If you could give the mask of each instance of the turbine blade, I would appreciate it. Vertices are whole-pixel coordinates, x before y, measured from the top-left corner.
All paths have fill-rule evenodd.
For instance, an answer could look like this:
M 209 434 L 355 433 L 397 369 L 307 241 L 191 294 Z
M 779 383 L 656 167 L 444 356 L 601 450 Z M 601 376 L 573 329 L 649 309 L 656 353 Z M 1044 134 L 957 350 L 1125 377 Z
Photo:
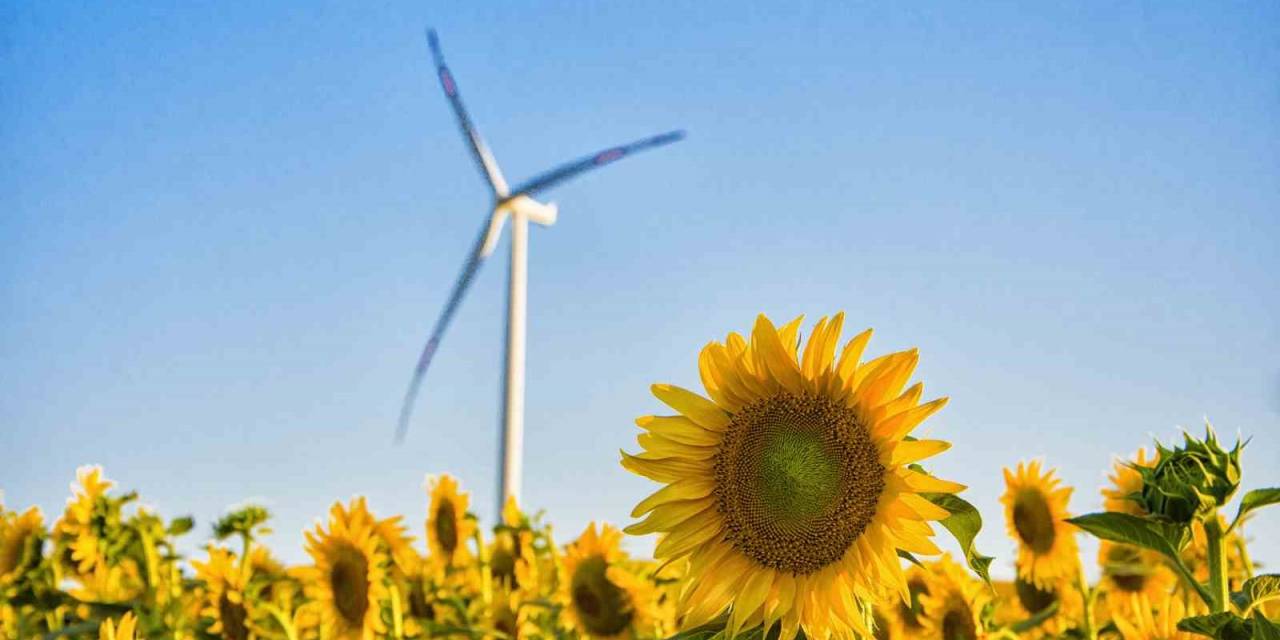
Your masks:
M 684 131 L 676 130 L 627 144 L 610 148 L 565 164 L 539 175 L 520 185 L 512 192 L 512 196 L 524 194 L 531 195 L 550 188 L 573 178 L 587 171 L 601 167 L 634 153 L 679 141 L 685 137 Z
M 484 175 L 496 197 L 506 198 L 508 190 L 507 184 L 492 154 L 474 126 L 461 99 L 455 79 L 445 62 L 436 32 L 432 29 L 428 29 L 427 34 L 428 42 L 442 87 L 450 103 L 463 134 L 469 144 L 470 150 L 481 171 Z
M 451 294 L 434 326 L 416 365 L 401 408 L 395 441 L 398 445 L 404 440 L 415 401 L 426 372 L 443 336 L 483 261 L 482 248 L 490 222 L 486 220 L 468 257 L 453 287 Z

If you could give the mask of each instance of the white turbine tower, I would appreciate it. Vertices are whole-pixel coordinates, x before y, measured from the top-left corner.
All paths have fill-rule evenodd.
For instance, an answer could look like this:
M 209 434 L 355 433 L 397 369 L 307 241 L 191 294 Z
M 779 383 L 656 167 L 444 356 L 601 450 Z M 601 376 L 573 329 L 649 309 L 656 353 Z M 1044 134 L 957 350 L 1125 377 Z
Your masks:
M 554 224 L 558 213 L 555 204 L 535 201 L 534 195 L 588 171 L 605 165 L 636 152 L 678 141 L 684 137 L 683 131 L 673 131 L 602 151 L 563 165 L 539 175 L 513 189 L 509 188 L 494 158 L 473 125 L 462 103 L 456 83 L 444 61 L 435 31 L 428 30 L 428 38 L 438 76 L 472 154 L 493 193 L 494 203 L 443 309 L 418 360 L 402 406 L 397 433 L 397 441 L 403 440 L 421 382 L 442 337 L 480 265 L 495 249 L 507 217 L 511 218 L 511 247 L 503 404 L 503 438 L 501 446 L 502 460 L 498 508 L 499 512 L 508 497 L 519 498 L 522 454 L 524 392 L 528 225 L 530 221 L 546 226 Z

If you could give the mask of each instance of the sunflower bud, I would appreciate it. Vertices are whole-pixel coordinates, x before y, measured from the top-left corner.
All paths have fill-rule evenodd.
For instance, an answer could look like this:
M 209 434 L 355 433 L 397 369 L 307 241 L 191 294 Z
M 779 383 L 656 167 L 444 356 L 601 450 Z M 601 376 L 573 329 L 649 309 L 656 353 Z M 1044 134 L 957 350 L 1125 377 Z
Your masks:
M 1184 432 L 1185 444 L 1181 447 L 1170 450 L 1157 442 L 1158 462 L 1154 467 L 1136 467 L 1142 476 L 1143 484 L 1140 500 L 1148 513 L 1180 523 L 1189 523 L 1194 520 L 1208 517 L 1228 502 L 1238 488 L 1240 477 L 1239 453 L 1243 445 L 1238 441 L 1232 450 L 1226 451 L 1219 445 L 1212 427 L 1207 425 L 1205 439 L 1199 440 Z

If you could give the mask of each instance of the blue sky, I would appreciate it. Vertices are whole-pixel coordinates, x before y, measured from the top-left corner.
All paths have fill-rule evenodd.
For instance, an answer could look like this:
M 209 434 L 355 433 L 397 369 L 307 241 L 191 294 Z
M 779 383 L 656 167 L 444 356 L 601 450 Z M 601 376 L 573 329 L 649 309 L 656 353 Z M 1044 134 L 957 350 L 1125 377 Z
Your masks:
M 532 230 L 525 495 L 528 506 L 546 509 L 565 540 L 594 518 L 620 523 L 653 485 L 618 467 L 618 448 L 635 449 L 633 417 L 663 409 L 647 392 L 655 380 L 695 386 L 697 349 L 765 312 L 778 319 L 847 310 L 849 328 L 875 327 L 871 354 L 919 345 L 925 393 L 953 398 L 925 431 L 956 443 L 933 469 L 966 485 L 989 522 L 980 542 L 1009 576 L 1013 557 L 998 502 L 1002 467 L 1040 455 L 1076 488 L 1073 511 L 1096 510 L 1111 458 L 1209 419 L 1227 436 L 1253 436 L 1245 456 L 1247 486 L 1280 486 L 1280 135 L 1280 7 L 1270 3 L 873 6 L 799 3 L 781 13 L 724 2 L 684 7 L 518 3 L 479 9 L 467 3 L 297 6 L 4 4 L 0 43 L 0 484 L 8 504 L 59 510 L 77 465 L 93 462 L 167 514 L 198 517 L 197 545 L 225 507 L 253 498 L 276 511 L 274 545 L 287 560 L 303 559 L 301 533 L 336 499 L 365 494 L 378 514 L 405 513 L 420 536 L 426 473 L 458 474 L 485 520 L 493 513 L 505 259 L 486 265 L 433 366 L 406 446 L 391 445 L 397 408 L 417 352 L 484 214 L 487 198 L 433 77 L 422 27 L 435 25 L 473 116 L 513 181 L 600 147 L 680 126 L 690 133 L 679 145 L 633 158 L 556 190 L 560 222 Z M 1279 562 L 1280 511 L 1252 524 L 1258 560 Z

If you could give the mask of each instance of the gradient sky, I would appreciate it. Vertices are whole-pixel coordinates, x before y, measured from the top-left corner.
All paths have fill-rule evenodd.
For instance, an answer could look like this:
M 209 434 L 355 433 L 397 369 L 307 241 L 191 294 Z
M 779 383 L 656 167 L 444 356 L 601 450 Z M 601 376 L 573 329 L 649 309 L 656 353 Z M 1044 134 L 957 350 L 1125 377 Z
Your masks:
M 1014 560 L 999 504 L 1002 467 L 1040 455 L 1076 488 L 1074 512 L 1096 511 L 1111 459 L 1210 419 L 1226 437 L 1253 436 L 1245 455 L 1246 487 L 1280 486 L 1280 4 L 959 4 L 906 9 L 830 3 L 763 11 L 733 1 L 683 6 L 424 3 L 261 7 L 259 3 L 5 4 L 0 18 L 0 482 L 7 504 L 59 512 L 76 466 L 92 462 L 166 514 L 198 517 L 187 549 L 203 542 L 216 515 L 241 500 L 261 500 L 277 513 L 272 544 L 286 560 L 302 561 L 302 534 L 336 499 L 365 494 L 377 514 L 405 513 L 420 536 L 426 473 L 458 474 L 483 519 L 492 521 L 506 259 L 486 265 L 430 372 L 407 444 L 392 446 L 395 417 L 413 363 L 488 204 L 432 72 L 422 27 L 435 25 L 472 114 L 512 181 L 605 146 L 678 126 L 690 132 L 682 144 L 632 158 L 556 190 L 560 222 L 531 232 L 525 505 L 545 509 L 565 540 L 594 518 L 624 524 L 634 503 L 657 486 L 619 468 L 618 448 L 635 449 L 633 417 L 663 410 L 647 389 L 656 380 L 697 387 L 697 349 L 765 312 L 778 320 L 847 310 L 849 328 L 875 327 L 870 355 L 919 345 L 926 395 L 953 399 L 923 430 L 956 445 L 931 466 L 963 484 L 988 521 L 980 543 L 1006 577 Z M 1250 528 L 1258 560 L 1280 565 L 1280 511 L 1264 512 Z

